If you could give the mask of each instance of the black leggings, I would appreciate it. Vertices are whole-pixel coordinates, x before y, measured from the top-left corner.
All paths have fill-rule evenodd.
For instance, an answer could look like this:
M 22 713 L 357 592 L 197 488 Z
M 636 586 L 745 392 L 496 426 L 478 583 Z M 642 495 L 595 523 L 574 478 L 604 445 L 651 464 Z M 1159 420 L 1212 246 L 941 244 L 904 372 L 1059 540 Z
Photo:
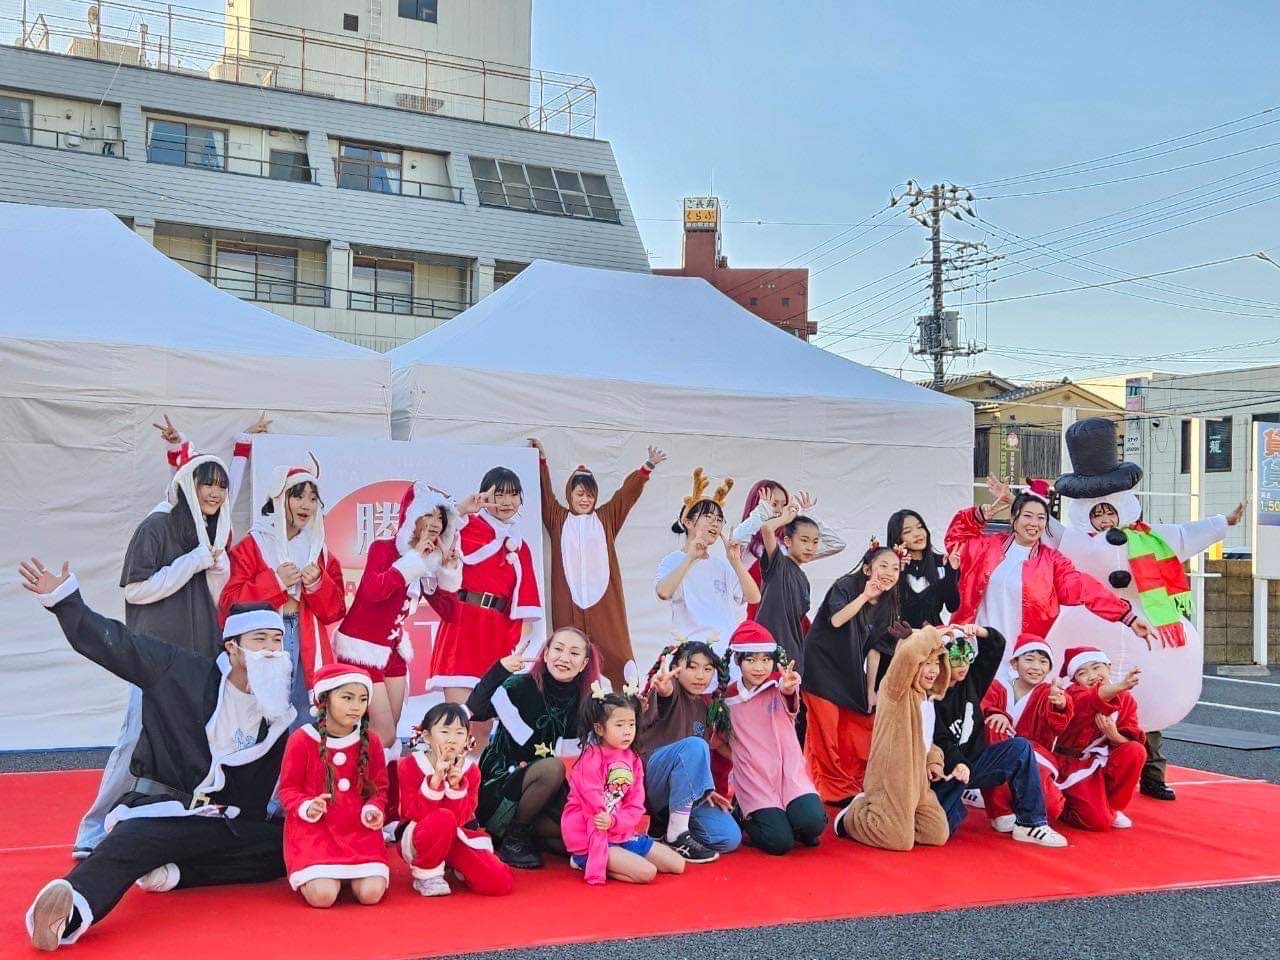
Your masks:
M 525 769 L 521 783 L 520 794 L 513 822 L 531 827 L 540 847 L 554 853 L 566 854 L 561 834 L 559 817 L 563 807 L 566 776 L 564 763 L 557 758 L 549 757 L 534 762 Z

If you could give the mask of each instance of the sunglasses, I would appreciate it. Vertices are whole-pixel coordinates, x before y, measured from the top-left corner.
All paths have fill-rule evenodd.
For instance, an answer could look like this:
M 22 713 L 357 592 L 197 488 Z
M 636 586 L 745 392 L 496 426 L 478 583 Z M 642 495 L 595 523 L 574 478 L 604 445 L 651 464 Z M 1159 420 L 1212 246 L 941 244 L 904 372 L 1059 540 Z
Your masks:
M 965 635 L 944 640 L 944 648 L 949 661 L 955 663 L 972 663 L 976 657 L 977 653 L 976 647 Z

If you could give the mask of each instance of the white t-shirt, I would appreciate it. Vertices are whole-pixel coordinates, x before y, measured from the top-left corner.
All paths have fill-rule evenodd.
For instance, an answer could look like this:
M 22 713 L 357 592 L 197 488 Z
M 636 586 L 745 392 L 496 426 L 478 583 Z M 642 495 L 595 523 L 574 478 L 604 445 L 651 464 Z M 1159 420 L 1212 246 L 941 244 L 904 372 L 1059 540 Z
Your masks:
M 1011 542 L 1002 561 L 991 574 L 986 592 L 977 614 L 977 622 L 984 626 L 993 627 L 1003 635 L 1007 646 L 1015 641 L 1021 632 L 1023 613 L 1023 568 L 1032 548 Z
M 926 754 L 933 747 L 933 738 L 936 721 L 936 711 L 934 702 L 927 693 L 920 705 L 922 721 L 922 736 Z
M 214 719 L 213 729 L 209 739 L 211 751 L 214 757 L 229 755 L 254 745 L 258 739 L 258 735 L 264 716 L 258 701 L 251 693 L 241 692 L 230 680 L 223 678 L 224 689 L 220 705 Z
M 732 566 L 724 556 L 713 555 L 705 559 L 694 562 L 669 601 L 672 615 L 672 629 L 677 634 L 710 643 L 717 653 L 723 654 L 733 632 L 745 618 L 745 605 L 741 581 Z M 676 551 L 663 558 L 657 569 L 655 585 L 680 566 L 686 557 L 685 551 Z M 718 632 L 713 642 L 707 635 L 710 630 Z

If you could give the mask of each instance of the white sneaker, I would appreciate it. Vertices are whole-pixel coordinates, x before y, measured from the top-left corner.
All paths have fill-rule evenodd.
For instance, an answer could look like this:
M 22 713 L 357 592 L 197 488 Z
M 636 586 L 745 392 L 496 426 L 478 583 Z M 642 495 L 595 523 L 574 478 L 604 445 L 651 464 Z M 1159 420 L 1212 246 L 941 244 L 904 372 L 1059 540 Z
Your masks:
M 962 802 L 967 806 L 979 809 L 985 809 L 985 804 L 980 790 L 974 789 L 969 789 L 962 792 Z
M 1016 841 L 1036 844 L 1041 846 L 1053 848 L 1062 848 L 1068 846 L 1068 841 L 1064 836 L 1047 825 L 1031 827 L 1015 825 L 1011 832 L 1012 838 Z
M 1012 814 L 994 817 L 990 821 L 992 829 L 999 833 L 1007 834 L 1013 832 L 1016 825 L 1016 816 Z
M 150 871 L 142 877 L 135 881 L 135 886 L 144 891 L 152 893 L 161 893 L 173 890 L 178 884 L 180 877 L 179 869 L 175 863 L 167 863 Z
M 383 839 L 386 844 L 395 844 L 397 841 L 396 832 L 399 826 L 399 821 L 392 821 L 383 825 L 382 831 Z
M 453 891 L 443 876 L 426 877 L 414 878 L 412 885 L 414 890 L 422 896 L 427 897 L 433 897 L 450 895 Z
M 1112 823 L 1112 827 L 1116 829 L 1127 829 L 1133 826 L 1132 820 L 1122 811 L 1117 811 L 1114 815 Z

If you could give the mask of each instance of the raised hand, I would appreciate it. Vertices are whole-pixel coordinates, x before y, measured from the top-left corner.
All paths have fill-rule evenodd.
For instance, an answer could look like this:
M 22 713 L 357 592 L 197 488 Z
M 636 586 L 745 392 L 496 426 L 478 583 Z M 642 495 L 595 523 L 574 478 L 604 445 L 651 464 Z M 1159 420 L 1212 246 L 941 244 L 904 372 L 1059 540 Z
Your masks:
M 656 467 L 667 459 L 665 452 L 658 447 L 650 445 L 647 449 L 647 459 L 649 463 Z
M 163 424 L 153 422 L 152 426 L 159 431 L 162 439 L 169 445 L 178 445 L 181 441 L 181 435 L 177 429 L 173 424 L 166 413 L 163 417 Z
M 792 664 L 788 663 L 787 667 L 783 670 L 781 678 L 779 682 L 779 689 L 782 694 L 787 695 L 793 694 L 799 689 L 801 681 L 801 677 Z
M 1128 671 L 1123 680 L 1119 682 L 1123 689 L 1128 690 L 1134 688 L 1139 684 L 1141 676 L 1141 669 L 1138 667 L 1133 667 Z
M 465 515 L 474 514 L 487 507 L 492 507 L 496 505 L 496 495 L 495 488 L 491 487 L 486 490 L 469 496 L 457 504 L 457 508 L 460 514 Z
M 674 691 L 674 672 L 664 666 L 653 676 L 651 684 L 653 690 L 663 697 L 671 696 Z
M 533 639 L 532 633 L 524 637 L 516 644 L 511 653 L 499 661 L 507 672 L 512 673 L 519 672 L 526 665 L 534 662 L 538 658 L 523 656 Z
M 1010 486 L 992 475 L 988 475 L 986 479 L 986 489 L 995 498 L 991 508 L 994 510 L 1002 506 L 1011 504 L 1014 498 Z
M 1246 501 L 1241 501 L 1233 511 L 1225 517 L 1228 526 L 1234 526 L 1240 523 L 1244 515 L 1246 507 Z
M 300 580 L 302 576 L 302 572 L 293 562 L 287 561 L 279 566 L 276 571 L 278 577 L 286 589 L 295 586 Z
M 332 798 L 332 794 L 326 793 L 318 796 L 310 801 L 306 808 L 306 814 L 307 818 L 314 820 L 321 818 L 327 811 L 327 804 Z
M 28 561 L 20 561 L 19 572 L 23 581 L 23 588 L 37 595 L 45 595 L 53 593 L 70 576 L 69 563 L 64 561 L 60 574 L 56 574 L 46 569 L 39 559 L 33 557 Z
M 767 486 L 761 488 L 758 496 L 757 507 L 763 507 L 767 518 L 772 518 L 775 514 L 772 502 L 773 488 Z
M 685 553 L 689 557 L 694 561 L 704 560 L 709 557 L 709 545 L 696 538 L 690 538 L 686 544 Z
M 529 437 L 528 440 L 529 446 L 538 451 L 540 458 L 546 459 L 546 454 L 545 449 L 541 441 L 537 438 Z
M 1053 707 L 1061 709 L 1066 706 L 1066 695 L 1061 682 L 1060 678 L 1055 677 L 1051 684 L 1048 696 L 1049 702 Z
M 252 435 L 267 433 L 273 421 L 267 417 L 265 410 L 259 416 L 257 420 L 246 429 L 244 433 Z
M 817 505 L 817 500 L 804 491 L 798 491 L 796 498 L 792 501 L 798 509 L 799 513 L 806 513 Z
M 887 590 L 889 585 L 883 580 L 877 577 L 873 577 L 868 579 L 862 594 L 869 601 L 876 600 Z
M 947 561 L 953 570 L 959 570 L 961 561 L 961 550 L 960 546 L 958 546 L 948 554 Z
M 380 830 L 384 823 L 385 818 L 382 811 L 374 807 L 370 807 L 362 810 L 361 819 L 364 826 L 370 829 L 376 830 Z

